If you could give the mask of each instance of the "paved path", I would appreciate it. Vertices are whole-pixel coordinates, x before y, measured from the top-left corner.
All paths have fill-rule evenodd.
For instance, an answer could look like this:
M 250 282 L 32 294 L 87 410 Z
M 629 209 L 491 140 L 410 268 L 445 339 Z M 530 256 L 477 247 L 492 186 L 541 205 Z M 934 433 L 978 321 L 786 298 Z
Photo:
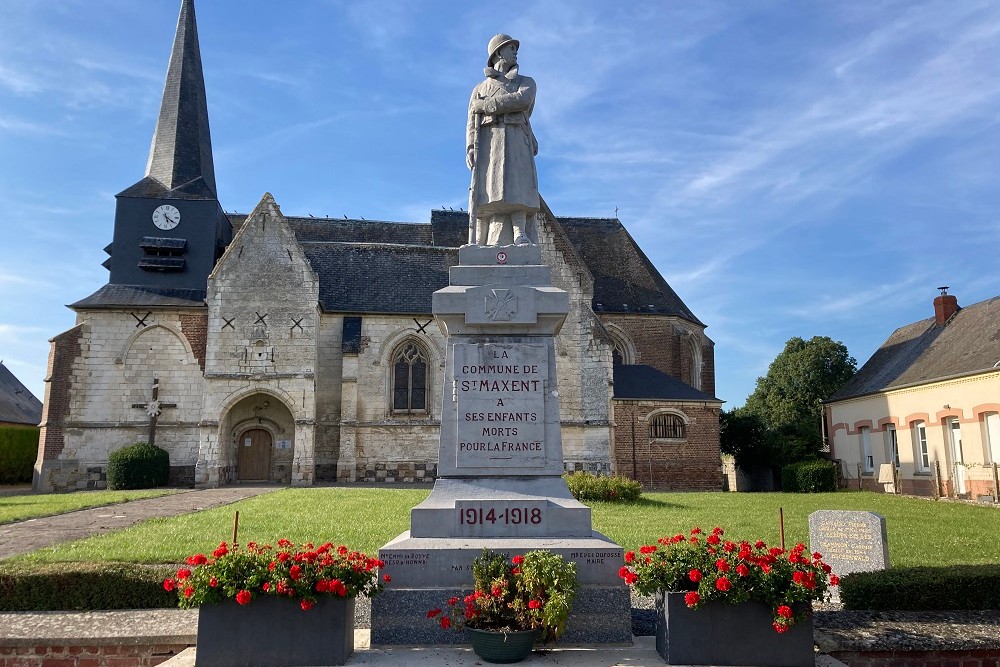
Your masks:
M 243 499 L 286 488 L 282 486 L 230 486 L 213 489 L 183 491 L 175 494 L 76 511 L 50 517 L 38 518 L 0 526 L 0 559 L 32 551 L 59 543 L 78 539 L 128 527 L 146 519 L 170 517 L 233 503 Z

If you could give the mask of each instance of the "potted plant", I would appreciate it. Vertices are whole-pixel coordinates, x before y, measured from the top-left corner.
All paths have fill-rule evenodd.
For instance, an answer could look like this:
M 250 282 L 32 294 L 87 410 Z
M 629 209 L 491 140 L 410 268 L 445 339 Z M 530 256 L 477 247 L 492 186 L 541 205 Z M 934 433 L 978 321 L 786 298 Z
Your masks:
M 830 586 L 840 583 L 819 553 L 809 554 L 801 542 L 788 551 L 760 542 L 726 540 L 722 529 L 717 527 L 708 534 L 696 527 L 689 533 L 660 538 L 656 544 L 641 547 L 638 554 L 628 551 L 619 575 L 641 595 L 656 595 L 656 647 L 668 664 L 702 665 L 711 664 L 799 667 L 814 664 L 811 601 L 822 599 Z
M 431 609 L 426 615 L 446 629 L 464 630 L 476 654 L 486 662 L 507 663 L 523 660 L 531 651 L 535 640 L 554 641 L 563 633 L 570 608 L 577 591 L 576 564 L 548 551 L 536 550 L 508 559 L 503 555 L 485 549 L 473 562 L 474 591 L 463 598 L 451 597 L 446 608 Z
M 310 543 L 298 546 L 282 538 L 275 547 L 250 542 L 244 547 L 223 543 L 209 556 L 198 554 L 186 558 L 187 565 L 163 583 L 165 590 L 177 592 L 180 608 L 200 607 L 197 638 L 196 665 L 235 667 L 246 664 L 249 655 L 257 667 L 293 667 L 299 665 L 342 665 L 353 652 L 354 599 L 359 595 L 372 596 L 380 592 L 388 574 L 379 579 L 378 570 L 384 563 L 365 554 L 327 543 L 317 547 Z

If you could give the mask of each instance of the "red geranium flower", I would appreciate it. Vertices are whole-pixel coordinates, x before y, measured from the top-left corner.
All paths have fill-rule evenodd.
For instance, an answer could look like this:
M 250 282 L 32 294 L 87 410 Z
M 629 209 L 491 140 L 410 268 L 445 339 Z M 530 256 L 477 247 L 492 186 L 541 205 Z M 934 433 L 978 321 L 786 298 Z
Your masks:
M 833 574 L 831 574 L 829 578 L 829 582 L 832 586 L 836 586 L 840 584 L 840 579 L 837 575 Z
M 739 576 L 744 577 L 748 576 L 750 572 L 749 568 L 744 564 L 740 563 L 736 568 L 736 571 Z
M 787 619 L 793 618 L 794 614 L 791 608 L 786 605 L 782 605 L 777 608 L 776 613 L 780 616 Z
M 183 593 L 186 598 L 190 598 L 193 594 L 195 589 L 189 586 L 184 589 Z
M 776 622 L 772 624 L 774 630 L 778 633 L 783 633 L 788 631 L 788 626 Z
M 697 583 L 701 580 L 703 575 L 700 570 L 696 569 L 691 569 L 688 574 L 689 578 L 692 582 Z
M 163 588 L 167 591 L 171 591 L 175 590 L 176 586 L 176 581 L 173 579 L 165 579 L 163 582 Z
M 443 616 L 440 621 L 440 624 L 442 628 L 447 630 L 451 625 L 451 621 L 449 617 L 445 616 Z
M 627 551 L 624 556 L 624 561 L 629 564 L 635 561 L 635 555 L 634 551 Z
M 440 614 L 442 613 L 442 609 L 438 608 L 439 609 L 433 609 L 428 611 L 427 614 L 427 618 L 434 618 Z
M 383 581 L 387 583 L 390 583 L 391 581 L 391 576 L 388 574 L 384 574 L 383 577 Z
M 250 603 L 252 597 L 250 592 L 247 590 L 240 590 L 235 597 L 236 601 L 241 605 L 246 605 Z
M 719 590 L 723 592 L 730 590 L 731 586 L 731 583 L 728 578 L 724 577 L 719 577 L 715 583 L 715 587 Z
M 524 556 L 522 555 L 515 555 L 511 560 L 514 565 L 518 565 L 523 564 L 524 560 Z
M 700 600 L 700 595 L 696 592 L 692 591 L 685 594 L 685 603 L 690 607 L 695 606 Z
M 179 569 L 176 574 L 176 578 L 182 580 L 187 579 L 191 574 L 191 570 L 184 568 L 186 569 Z
M 300 579 L 301 575 L 301 567 L 298 565 L 292 565 L 289 570 L 289 576 L 294 580 Z
M 300 607 L 303 611 L 307 611 L 311 609 L 314 605 L 314 603 L 306 599 L 302 599 L 300 602 Z
M 542 603 L 538 600 L 537 599 L 533 599 L 529 601 L 528 605 L 529 609 L 538 609 L 542 607 Z

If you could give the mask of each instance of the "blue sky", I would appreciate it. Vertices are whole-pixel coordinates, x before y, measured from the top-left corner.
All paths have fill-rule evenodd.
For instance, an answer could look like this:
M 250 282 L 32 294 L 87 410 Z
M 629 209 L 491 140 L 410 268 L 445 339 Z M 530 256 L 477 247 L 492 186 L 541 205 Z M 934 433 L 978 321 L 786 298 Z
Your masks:
M 843 341 L 862 364 L 896 326 L 931 316 L 935 287 L 946 284 L 964 305 L 1000 294 L 1000 6 L 994 1 L 651 1 L 574 0 L 492 3 L 347 0 L 197 0 L 197 11 L 220 198 L 227 211 L 249 212 L 264 192 L 272 192 L 286 214 L 427 222 L 431 208 L 467 206 L 464 128 L 469 91 L 482 75 L 485 44 L 498 31 L 521 39 L 520 68 L 539 85 L 535 112 L 540 190 L 557 216 L 619 217 L 716 342 L 717 394 L 730 407 L 740 405 L 789 337 L 824 335 Z M 142 177 L 180 4 L 178 0 L 6 0 L 0 32 L 0 358 L 41 399 L 49 338 L 74 325 L 74 314 L 64 307 L 106 284 L 103 248 L 112 238 L 114 195 Z

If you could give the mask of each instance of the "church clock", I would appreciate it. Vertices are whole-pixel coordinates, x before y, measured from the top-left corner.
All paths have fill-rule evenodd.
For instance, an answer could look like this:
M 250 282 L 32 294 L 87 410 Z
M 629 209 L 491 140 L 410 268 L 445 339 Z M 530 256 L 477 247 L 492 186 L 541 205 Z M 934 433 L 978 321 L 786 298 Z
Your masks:
M 163 230 L 168 230 L 172 229 L 178 225 L 180 221 L 180 211 L 174 206 L 165 204 L 157 207 L 153 212 L 152 216 L 152 220 L 155 226 Z

